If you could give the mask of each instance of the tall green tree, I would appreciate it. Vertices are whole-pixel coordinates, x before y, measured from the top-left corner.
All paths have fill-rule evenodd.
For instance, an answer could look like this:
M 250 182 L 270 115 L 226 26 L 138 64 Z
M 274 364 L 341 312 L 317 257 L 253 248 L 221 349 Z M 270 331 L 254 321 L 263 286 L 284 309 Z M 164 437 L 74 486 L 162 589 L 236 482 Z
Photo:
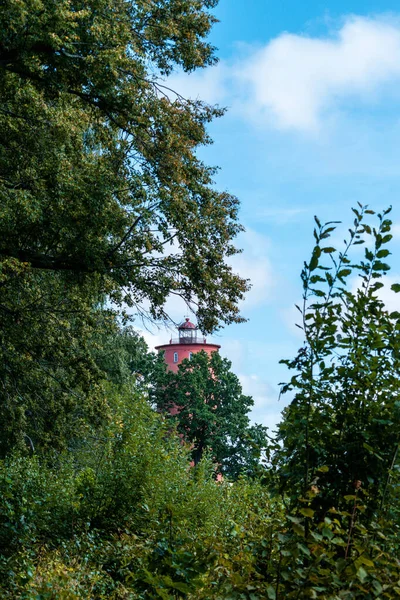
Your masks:
M 241 472 L 254 473 L 257 469 L 261 452 L 266 444 L 266 428 L 260 425 L 250 425 L 249 413 L 254 403 L 252 398 L 243 394 L 241 385 L 238 378 L 231 370 L 231 362 L 214 351 L 211 356 L 202 351 L 192 355 L 191 360 L 185 359 L 180 364 L 177 372 L 168 371 L 161 355 L 156 371 L 155 382 L 150 393 L 155 404 L 176 426 L 183 439 L 192 445 L 192 457 L 195 464 L 199 462 L 206 451 L 209 451 L 223 473 L 235 477 Z
M 190 71 L 215 63 L 214 49 L 205 40 L 215 19 L 210 12 L 215 0 L 85 0 L 4 0 L 0 13 L 0 381 L 2 437 L 5 448 L 17 443 L 31 447 L 52 439 L 52 430 L 61 443 L 68 422 L 77 431 L 77 422 L 98 418 L 107 411 L 98 383 L 102 376 L 93 359 L 92 344 L 100 337 L 105 322 L 100 305 L 107 297 L 115 307 L 127 306 L 132 314 L 147 314 L 151 319 L 166 319 L 165 302 L 172 293 L 195 305 L 203 330 L 210 331 L 224 322 L 240 321 L 237 303 L 248 285 L 227 265 L 227 258 L 236 252 L 232 241 L 240 229 L 237 198 L 213 189 L 214 170 L 197 159 L 196 148 L 210 142 L 206 129 L 209 122 L 224 112 L 198 101 L 189 101 L 169 90 L 165 78 L 175 69 Z M 118 323 L 110 310 L 105 312 L 108 329 L 115 331 Z
M 198 101 L 190 101 L 169 90 L 164 80 L 176 67 L 188 71 L 215 63 L 213 49 L 205 40 L 214 19 L 209 12 L 216 0 L 136 0 L 90 0 L 86 2 L 37 0 L 5 0 L 0 17 L 0 91 L 3 107 L 0 112 L 0 189 L 2 204 L 0 255 L 14 274 L 21 264 L 27 269 L 69 274 L 77 280 L 95 279 L 101 289 L 116 302 L 125 302 L 134 307 L 148 300 L 152 318 L 165 318 L 164 303 L 171 293 L 180 295 L 190 303 L 196 301 L 199 322 L 205 332 L 216 328 L 220 323 L 240 320 L 237 303 L 247 285 L 227 265 L 226 258 L 237 252 L 231 242 L 241 228 L 237 221 L 238 202 L 233 196 L 213 190 L 213 170 L 196 157 L 196 148 L 211 142 L 205 129 L 208 123 L 223 112 Z
M 380 291 L 385 283 L 384 276 L 390 268 L 388 263 L 391 222 L 388 216 L 389 210 L 377 215 L 365 207 L 354 208 L 354 221 L 341 252 L 329 245 L 329 237 L 335 229 L 335 223 L 321 224 L 317 218 L 314 234 L 316 242 L 310 261 L 305 264 L 302 272 L 303 302 L 299 308 L 305 341 L 294 360 L 283 360 L 294 373 L 284 392 L 292 392 L 294 396 L 279 427 L 279 444 L 276 457 L 282 488 L 295 504 L 300 496 L 313 495 L 313 507 L 324 514 L 331 509 L 348 510 L 348 500 L 359 496 L 368 508 L 364 515 L 378 514 L 393 501 L 391 483 L 399 464 L 400 424 L 400 312 L 387 310 Z M 393 284 L 392 291 L 400 292 L 400 285 Z

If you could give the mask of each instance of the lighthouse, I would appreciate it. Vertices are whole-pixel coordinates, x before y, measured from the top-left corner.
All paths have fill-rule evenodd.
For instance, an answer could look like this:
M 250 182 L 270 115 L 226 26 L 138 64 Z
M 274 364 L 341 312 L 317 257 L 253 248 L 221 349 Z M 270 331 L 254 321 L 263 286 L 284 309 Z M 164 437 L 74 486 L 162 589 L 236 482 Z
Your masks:
M 169 369 L 176 373 L 179 365 L 184 359 L 191 359 L 192 355 L 203 350 L 209 355 L 220 350 L 220 345 L 208 343 L 206 339 L 199 331 L 196 325 L 192 323 L 187 316 L 184 322 L 178 328 L 178 338 L 171 338 L 169 344 L 160 345 L 155 348 L 158 352 L 163 351 L 165 360 Z

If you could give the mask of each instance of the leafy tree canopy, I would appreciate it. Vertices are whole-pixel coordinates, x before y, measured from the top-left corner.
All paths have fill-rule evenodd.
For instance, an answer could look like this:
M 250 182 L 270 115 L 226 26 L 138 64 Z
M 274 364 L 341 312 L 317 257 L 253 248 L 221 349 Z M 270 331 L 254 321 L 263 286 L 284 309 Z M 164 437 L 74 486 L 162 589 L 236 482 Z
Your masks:
M 2 99 L 0 114 L 0 192 L 2 199 L 0 255 L 12 278 L 37 270 L 68 274 L 77 281 L 91 280 L 115 302 L 139 308 L 146 299 L 152 318 L 165 318 L 164 304 L 169 294 L 178 294 L 197 306 L 198 319 L 204 332 L 213 330 L 222 322 L 240 321 L 237 304 L 247 286 L 231 269 L 225 259 L 236 252 L 231 241 L 242 228 L 237 221 L 238 202 L 233 196 L 212 189 L 214 169 L 203 164 L 195 155 L 196 147 L 210 142 L 205 125 L 223 111 L 198 101 L 188 101 L 167 89 L 162 78 L 178 67 L 188 71 L 215 63 L 212 47 L 204 40 L 215 18 L 207 11 L 216 4 L 215 0 L 140 0 L 38 1 L 5 0 L 0 17 L 0 92 Z
M 325 512 L 333 507 L 337 510 L 346 506 L 345 498 L 357 494 L 368 500 L 369 511 L 381 511 L 388 500 L 393 469 L 398 469 L 400 434 L 400 346 L 399 341 L 400 313 L 388 311 L 380 292 L 384 285 L 384 276 L 390 268 L 387 262 L 390 252 L 387 247 L 392 237 L 389 210 L 377 215 L 366 207 L 359 206 L 354 209 L 354 223 L 348 233 L 342 252 L 329 245 L 329 236 L 335 229 L 335 223 L 321 224 L 317 218 L 314 234 L 316 242 L 310 261 L 305 263 L 302 273 L 303 289 L 303 304 L 298 307 L 302 318 L 301 324 L 306 340 L 294 360 L 283 360 L 294 373 L 289 383 L 284 386 L 283 392 L 294 391 L 294 397 L 279 428 L 279 441 L 276 457 L 282 487 L 294 503 L 300 496 L 315 490 L 314 507 Z M 394 283 L 392 290 L 398 293 L 400 286 Z
M 220 466 L 223 473 L 236 477 L 241 472 L 254 472 L 257 468 L 261 450 L 265 445 L 265 437 L 266 429 L 260 425 L 251 426 L 248 415 L 253 403 L 253 398 L 244 395 L 238 378 L 231 370 L 231 362 L 215 352 L 210 356 L 203 351 L 191 355 L 191 360 L 182 360 L 176 373 L 167 371 L 162 355 L 156 370 L 155 383 L 150 395 L 158 409 L 164 412 L 168 418 L 176 422 L 178 431 L 188 443 L 193 445 L 192 456 L 196 465 L 206 450 L 210 451 L 214 459 Z
M 170 294 L 180 295 L 195 308 L 203 330 L 211 331 L 224 322 L 241 321 L 237 304 L 248 284 L 233 273 L 226 259 L 236 251 L 231 241 L 242 228 L 237 220 L 238 199 L 213 189 L 214 170 L 197 159 L 196 148 L 211 142 L 206 131 L 207 123 L 224 112 L 198 101 L 188 101 L 167 89 L 164 79 L 176 68 L 188 71 L 215 63 L 214 50 L 205 39 L 215 19 L 210 12 L 215 0 L 91 0 L 83 2 L 71 0 L 4 0 L 0 14 L 0 312 L 2 324 L 0 335 L 0 424 L 4 449 L 16 444 L 36 447 L 38 443 L 65 443 L 71 433 L 107 414 L 107 404 L 100 385 L 104 363 L 96 349 L 107 331 L 113 336 L 119 326 L 112 311 L 103 309 L 107 299 L 114 308 L 128 305 L 131 314 L 146 314 L 155 319 L 166 319 L 165 302 Z
M 295 373 L 285 389 L 295 393 L 279 431 L 279 442 L 275 449 L 275 473 L 218 484 L 211 478 L 215 467 L 206 455 L 195 469 L 189 467 L 190 447 L 171 434 L 171 423 L 152 410 L 142 390 L 127 373 L 127 364 L 136 372 L 147 372 L 143 342 L 128 331 L 110 331 L 105 311 L 91 314 L 104 327 L 90 338 L 95 366 L 107 375 L 106 396 L 110 409 L 109 417 L 63 452 L 52 450 L 27 456 L 15 451 L 0 462 L 0 594 L 2 598 L 94 598 L 115 600 L 128 597 L 200 600 L 242 599 L 301 600 L 312 598 L 338 600 L 398 599 L 400 592 L 399 496 L 398 357 L 399 313 L 389 313 L 378 296 L 387 264 L 390 221 L 384 212 L 376 218 L 358 206 L 345 250 L 337 253 L 327 240 L 334 224 L 316 224 L 316 245 L 303 271 L 304 295 L 302 308 L 306 342 L 293 361 L 286 361 Z M 199 354 L 197 361 L 183 364 L 193 383 L 177 402 L 183 403 L 203 389 L 197 408 L 215 426 L 219 399 L 227 397 L 224 391 L 238 389 L 230 376 L 210 377 L 210 358 Z M 164 373 L 157 377 L 176 392 L 179 375 Z M 246 423 L 248 401 L 237 418 L 231 405 L 234 423 Z M 188 428 L 197 416 L 185 408 Z M 360 275 L 357 286 L 350 272 Z M 365 250 L 360 241 L 370 241 Z

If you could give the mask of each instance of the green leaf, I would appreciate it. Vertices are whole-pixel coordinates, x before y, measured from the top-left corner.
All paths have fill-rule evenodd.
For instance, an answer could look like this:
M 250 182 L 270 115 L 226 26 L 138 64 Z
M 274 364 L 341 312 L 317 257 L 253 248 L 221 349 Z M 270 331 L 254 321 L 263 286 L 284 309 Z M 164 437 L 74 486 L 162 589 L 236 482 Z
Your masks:
M 373 263 L 372 268 L 375 271 L 389 271 L 391 266 L 378 260 Z
M 372 251 L 371 251 L 366 248 L 365 251 L 365 256 L 368 261 L 372 261 L 374 259 L 374 255 Z
M 313 284 L 317 283 L 318 282 L 325 282 L 325 278 L 324 278 L 319 275 L 314 275 L 310 277 L 310 283 Z
M 386 234 L 388 235 L 383 236 L 382 240 L 382 244 L 386 244 L 386 243 L 390 242 L 393 237 L 391 234 Z
M 357 560 L 358 563 L 361 563 L 369 567 L 374 567 L 375 565 L 373 561 L 363 554 L 359 556 Z
M 330 540 L 334 537 L 334 534 L 332 530 L 328 527 L 323 527 L 322 532 L 321 532 L 323 536 Z
M 363 447 L 371 453 L 374 454 L 374 450 L 370 445 L 365 442 L 363 443 Z
M 303 522 L 303 519 L 300 518 L 292 515 L 287 515 L 287 518 L 292 522 L 297 524 Z
M 297 544 L 297 546 L 300 550 L 301 552 L 307 556 L 311 556 L 311 554 L 309 548 L 303 544 Z
M 309 270 L 312 271 L 316 269 L 318 265 L 318 261 L 320 256 L 321 256 L 321 250 L 319 246 L 315 246 L 309 265 Z
M 357 571 L 357 576 L 361 582 L 362 583 L 364 583 L 368 576 L 368 574 L 363 567 L 360 566 Z
M 276 600 L 276 592 L 275 588 L 273 588 L 270 584 L 267 588 L 267 595 L 269 599 L 270 600 Z
M 169 587 L 176 589 L 183 593 L 187 594 L 191 592 L 191 589 L 186 583 L 182 582 L 175 582 L 171 581 L 169 584 Z
M 400 284 L 396 283 L 391 285 L 391 290 L 396 293 L 400 292 Z
M 371 286 L 371 290 L 374 291 L 376 291 L 384 287 L 384 283 L 380 282 L 376 282 Z
M 345 546 L 347 543 L 346 541 L 341 538 L 337 536 L 336 536 L 332 538 L 331 541 L 333 544 L 341 546 Z
M 349 268 L 345 268 L 347 269 L 341 269 L 338 273 L 338 277 L 341 279 L 343 279 L 348 276 L 352 273 L 352 270 Z
M 389 250 L 385 249 L 382 249 L 378 251 L 376 255 L 378 259 L 379 258 L 384 258 L 389 255 L 391 254 Z
M 292 527 L 295 533 L 300 536 L 303 537 L 305 536 L 305 529 L 302 525 L 295 523 L 293 523 Z
M 310 508 L 301 508 L 299 512 L 304 516 L 310 518 L 312 518 L 314 515 L 315 511 Z

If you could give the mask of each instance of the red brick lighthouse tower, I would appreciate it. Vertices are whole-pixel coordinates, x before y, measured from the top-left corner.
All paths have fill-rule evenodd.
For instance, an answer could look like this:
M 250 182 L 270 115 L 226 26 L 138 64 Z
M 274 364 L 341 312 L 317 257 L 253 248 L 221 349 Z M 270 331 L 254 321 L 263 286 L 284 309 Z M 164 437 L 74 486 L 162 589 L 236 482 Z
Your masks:
M 169 369 L 176 372 L 180 363 L 186 358 L 190 360 L 192 354 L 199 352 L 203 350 L 209 355 L 219 350 L 220 345 L 208 343 L 206 339 L 202 334 L 198 332 L 198 328 L 187 317 L 183 323 L 178 328 L 179 338 L 171 338 L 169 344 L 159 345 L 155 349 L 159 351 L 164 351 L 165 355 L 165 360 Z

